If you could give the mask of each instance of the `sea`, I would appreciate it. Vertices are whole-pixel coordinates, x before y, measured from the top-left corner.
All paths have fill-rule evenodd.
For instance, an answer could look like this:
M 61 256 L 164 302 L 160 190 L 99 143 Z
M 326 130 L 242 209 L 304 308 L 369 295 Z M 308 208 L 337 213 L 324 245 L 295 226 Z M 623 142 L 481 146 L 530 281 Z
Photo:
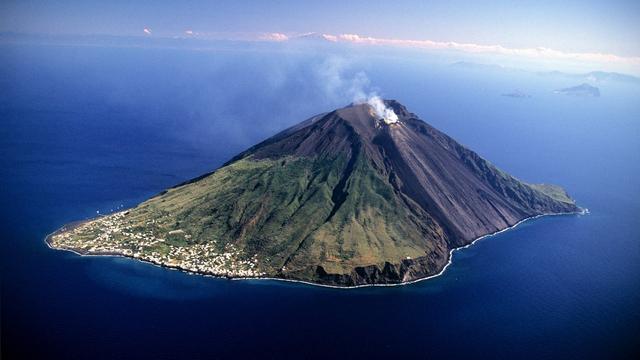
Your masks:
M 454 54 L 444 58 L 426 53 L 354 52 L 282 48 L 196 49 L 113 45 L 4 43 L 0 47 L 0 140 L 1 350 L 3 359 L 219 359 L 399 358 L 442 359 L 480 358 L 497 359 L 634 359 L 640 349 L 640 81 L 626 78 L 602 78 L 457 62 Z M 527 182 L 561 184 L 590 214 L 544 217 L 532 220 L 454 253 L 453 262 L 440 277 L 404 286 L 336 289 L 272 280 L 229 280 L 194 275 L 120 257 L 90 257 L 49 249 L 43 239 L 63 224 L 133 206 L 168 187 L 216 168 L 239 151 L 310 116 L 349 104 L 360 93 L 396 99 L 420 117 L 511 174 Z M 554 91 L 586 82 L 600 89 L 601 97 L 568 96 Z

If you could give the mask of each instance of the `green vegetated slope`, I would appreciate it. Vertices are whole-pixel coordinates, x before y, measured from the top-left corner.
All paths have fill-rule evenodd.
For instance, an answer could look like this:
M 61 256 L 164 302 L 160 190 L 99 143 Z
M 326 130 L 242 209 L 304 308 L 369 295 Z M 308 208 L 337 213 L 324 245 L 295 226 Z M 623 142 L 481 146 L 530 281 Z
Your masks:
M 570 197 L 562 187 L 556 185 L 548 184 L 529 184 L 530 187 L 547 195 L 553 199 L 563 203 L 571 204 L 575 204 L 575 200 Z
M 332 199 L 335 187 L 340 181 L 348 162 L 346 157 L 332 158 L 293 158 L 252 160 L 244 159 L 235 162 L 198 181 L 174 188 L 141 204 L 127 215 L 133 221 L 143 222 L 150 218 L 157 219 L 157 226 L 168 231 L 180 229 L 194 242 L 215 241 L 221 247 L 232 243 L 249 257 L 259 253 L 261 270 L 275 276 L 280 273 L 311 280 L 315 277 L 318 265 L 331 274 L 350 274 L 356 266 L 377 265 L 382 268 L 386 262 L 397 263 L 402 259 L 421 257 L 427 253 L 438 252 L 441 259 L 445 258 L 446 246 L 436 227 L 426 228 L 399 203 L 392 187 L 361 158 L 355 161 L 354 168 L 348 181 L 344 202 L 336 209 Z

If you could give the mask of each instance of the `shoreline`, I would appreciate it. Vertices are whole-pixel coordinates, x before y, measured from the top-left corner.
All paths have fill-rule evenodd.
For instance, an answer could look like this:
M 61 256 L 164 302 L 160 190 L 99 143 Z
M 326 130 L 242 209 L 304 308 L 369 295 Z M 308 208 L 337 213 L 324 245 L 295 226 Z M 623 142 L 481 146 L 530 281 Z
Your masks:
M 577 212 L 553 213 L 535 215 L 521 220 L 510 226 L 500 230 L 480 236 L 467 244 L 450 250 L 447 262 L 444 266 L 438 273 L 421 278 L 397 283 L 379 284 L 367 284 L 348 286 L 341 286 L 324 284 L 301 280 L 290 279 L 271 277 L 236 277 L 195 272 L 178 267 L 155 262 L 118 253 L 83 253 L 71 248 L 54 247 L 49 243 L 49 238 L 69 226 L 79 225 L 85 222 L 93 220 L 94 218 L 72 222 L 61 227 L 50 233 L 44 238 L 44 242 L 50 250 L 67 251 L 80 256 L 113 257 L 119 257 L 139 261 L 162 268 L 171 270 L 180 271 L 187 274 L 220 279 L 224 279 L 236 281 L 245 280 L 267 280 L 297 283 L 333 289 L 354 289 L 370 287 L 391 287 L 408 285 L 428 280 L 443 275 L 447 269 L 453 262 L 453 256 L 454 252 L 470 247 L 479 241 L 499 234 L 515 228 L 519 225 L 530 220 L 534 220 L 542 217 L 551 216 L 586 215 L 590 213 L 587 207 Z

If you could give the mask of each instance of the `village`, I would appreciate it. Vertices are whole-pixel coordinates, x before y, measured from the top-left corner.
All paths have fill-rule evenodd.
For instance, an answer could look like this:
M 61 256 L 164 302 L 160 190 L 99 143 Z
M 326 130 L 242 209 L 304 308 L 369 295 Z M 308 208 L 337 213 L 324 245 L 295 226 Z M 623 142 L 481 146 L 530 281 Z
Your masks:
M 265 274 L 258 270 L 258 263 L 256 255 L 249 259 L 241 259 L 241 252 L 232 244 L 227 244 L 224 248 L 224 253 L 217 250 L 214 240 L 210 243 L 197 243 L 177 246 L 166 241 L 166 236 L 179 234 L 187 239 L 191 236 L 178 229 L 167 232 L 164 237 L 156 236 L 152 230 L 155 220 L 148 221 L 149 230 L 141 231 L 134 230 L 132 225 L 124 221 L 128 211 L 123 211 L 92 220 L 75 227 L 61 229 L 50 237 L 49 242 L 52 247 L 69 250 L 85 255 L 121 255 L 153 263 L 196 273 L 218 276 L 237 277 L 259 277 Z

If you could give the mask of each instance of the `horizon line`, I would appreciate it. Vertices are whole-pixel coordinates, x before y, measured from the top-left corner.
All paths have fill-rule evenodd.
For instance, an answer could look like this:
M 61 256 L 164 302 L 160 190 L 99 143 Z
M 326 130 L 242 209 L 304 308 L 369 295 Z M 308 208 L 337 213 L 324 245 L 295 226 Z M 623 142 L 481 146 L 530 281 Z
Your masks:
M 38 36 L 55 38 L 68 37 L 105 37 L 147 39 L 219 41 L 249 42 L 291 43 L 300 40 L 311 40 L 326 44 L 351 44 L 361 46 L 386 46 L 401 48 L 441 51 L 452 50 L 474 55 L 497 55 L 536 60 L 548 60 L 575 61 L 583 64 L 620 65 L 630 66 L 634 68 L 630 73 L 634 76 L 640 75 L 640 56 L 623 56 L 610 53 L 594 52 L 571 52 L 543 47 L 507 47 L 495 44 L 491 45 L 450 41 L 443 41 L 390 38 L 381 38 L 345 33 L 335 35 L 333 34 L 317 32 L 296 33 L 270 32 L 199 32 L 188 29 L 180 33 L 153 32 L 149 27 L 143 27 L 139 34 L 118 34 L 96 33 L 82 34 L 60 33 L 55 34 L 3 31 L 0 35 L 29 36 Z

